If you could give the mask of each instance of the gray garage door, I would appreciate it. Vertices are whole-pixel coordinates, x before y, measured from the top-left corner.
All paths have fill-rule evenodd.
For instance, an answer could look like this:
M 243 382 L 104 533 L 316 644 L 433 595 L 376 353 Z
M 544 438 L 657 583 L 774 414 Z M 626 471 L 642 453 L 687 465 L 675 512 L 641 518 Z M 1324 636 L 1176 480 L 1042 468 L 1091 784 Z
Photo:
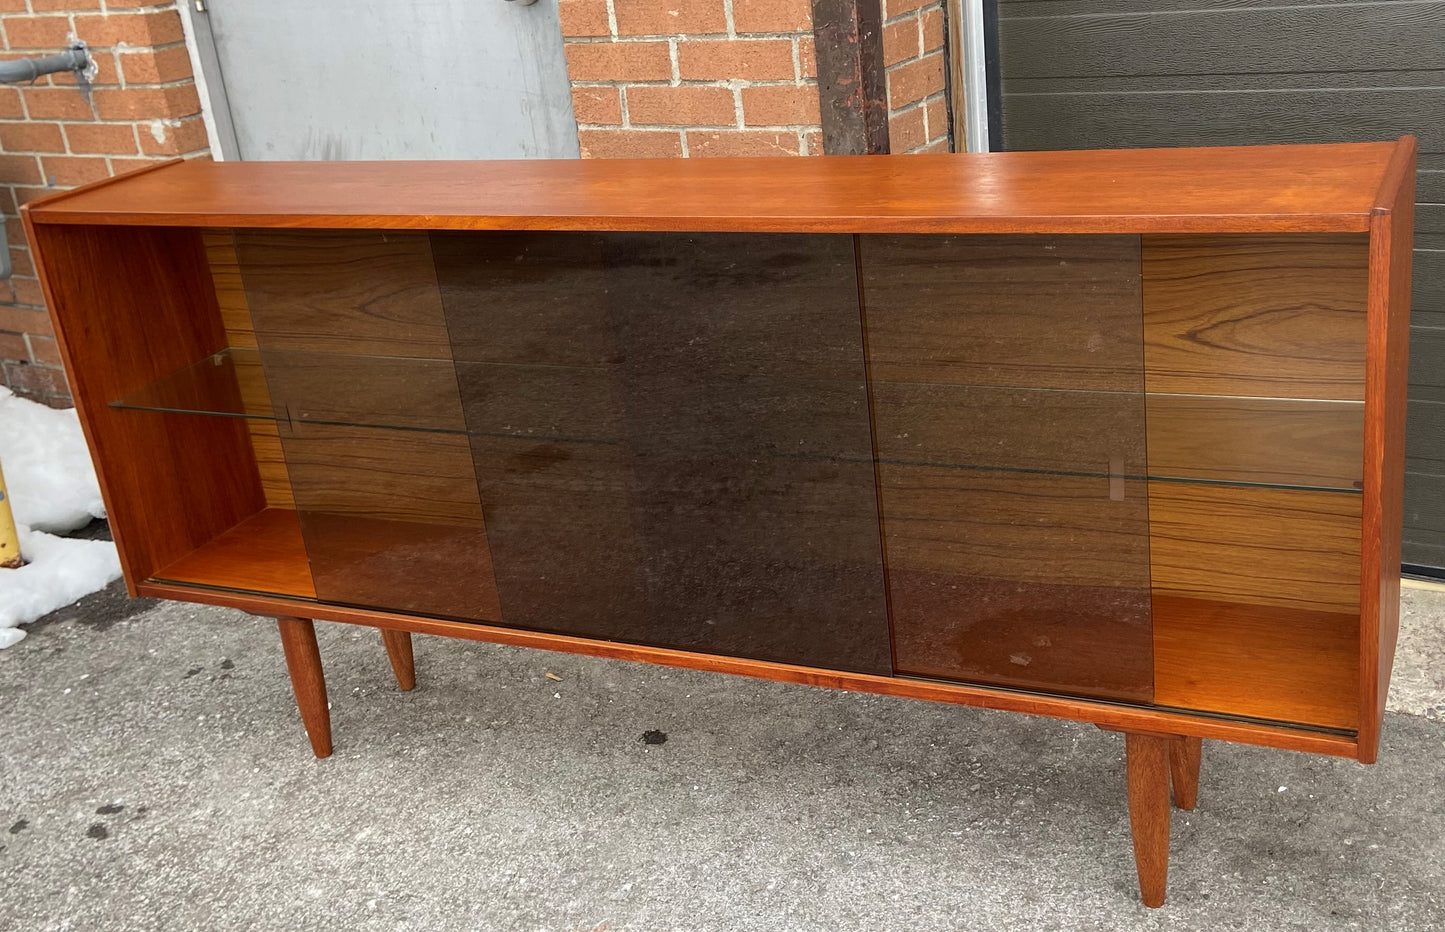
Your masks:
M 994 10 L 998 114 L 993 148 L 1017 150 L 1375 140 L 1415 133 L 1420 143 L 1414 287 L 1404 560 L 1413 568 L 1445 569 L 1445 3 L 1440 0 L 1295 0 L 1279 5 L 1243 0 L 998 0 Z

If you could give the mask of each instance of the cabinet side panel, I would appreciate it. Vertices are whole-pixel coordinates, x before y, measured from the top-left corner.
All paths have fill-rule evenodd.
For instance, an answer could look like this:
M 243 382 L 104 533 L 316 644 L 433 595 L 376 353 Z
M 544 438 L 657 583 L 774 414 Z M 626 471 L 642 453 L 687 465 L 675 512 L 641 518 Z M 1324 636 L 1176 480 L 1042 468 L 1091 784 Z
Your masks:
M 225 347 L 226 338 L 199 233 L 188 229 L 31 225 L 32 242 L 73 391 L 100 478 L 125 573 L 132 585 L 264 507 L 265 501 L 245 425 L 233 419 L 116 410 L 108 402 Z
M 1369 347 L 1366 400 L 1362 574 L 1361 695 L 1360 760 L 1371 763 L 1376 756 L 1398 634 L 1405 430 L 1416 166 L 1414 140 L 1407 137 L 1398 147 L 1388 185 L 1394 188 L 1394 204 L 1372 216 L 1370 240 Z
M 228 343 L 233 348 L 257 349 L 255 330 L 246 296 L 232 234 L 230 230 L 206 230 L 201 233 Z M 267 504 L 277 508 L 294 508 L 295 504 L 276 422 L 270 420 L 248 419 L 247 424 Z M 270 406 L 270 399 L 263 372 L 257 367 L 247 367 L 236 372 L 246 410 L 261 410 Z

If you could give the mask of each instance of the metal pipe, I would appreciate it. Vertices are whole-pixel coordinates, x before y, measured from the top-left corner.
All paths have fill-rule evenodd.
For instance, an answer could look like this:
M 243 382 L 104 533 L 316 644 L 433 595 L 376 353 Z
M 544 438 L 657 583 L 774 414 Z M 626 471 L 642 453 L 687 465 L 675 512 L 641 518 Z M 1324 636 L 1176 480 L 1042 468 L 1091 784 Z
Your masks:
M 966 102 L 964 117 L 964 135 L 967 152 L 989 152 L 989 122 L 987 84 L 987 67 L 983 0 L 962 0 L 963 24 L 963 79 Z
M 37 59 L 30 58 L 0 62 L 0 83 L 27 82 L 49 74 L 68 71 L 85 72 L 92 65 L 83 42 L 79 43 L 66 51 Z

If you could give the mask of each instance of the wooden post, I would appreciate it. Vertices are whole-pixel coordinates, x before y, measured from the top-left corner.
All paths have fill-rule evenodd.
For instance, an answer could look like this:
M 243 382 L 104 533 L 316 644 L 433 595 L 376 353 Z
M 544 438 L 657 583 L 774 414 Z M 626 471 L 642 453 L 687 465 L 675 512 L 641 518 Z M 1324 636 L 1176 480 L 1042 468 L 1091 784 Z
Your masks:
M 328 704 L 323 672 L 312 620 L 293 617 L 282 617 L 277 620 L 292 685 L 300 714 L 316 757 L 325 758 L 332 754 L 332 745 Z
M 412 643 L 410 632 L 385 629 L 381 629 L 382 638 L 394 673 L 401 691 L 409 691 L 414 689 L 416 684 Z
M 1148 907 L 1158 907 L 1164 904 L 1167 880 L 1171 816 L 1170 797 L 1170 750 L 1174 737 L 1126 733 L 1126 757 L 1128 802 L 1136 864 L 1142 900 Z
M 1197 799 L 1202 751 L 1202 739 L 1195 737 L 1179 737 L 1172 740 L 1170 747 L 1170 766 L 1174 803 L 1177 808 L 1187 811 L 1195 810 Z

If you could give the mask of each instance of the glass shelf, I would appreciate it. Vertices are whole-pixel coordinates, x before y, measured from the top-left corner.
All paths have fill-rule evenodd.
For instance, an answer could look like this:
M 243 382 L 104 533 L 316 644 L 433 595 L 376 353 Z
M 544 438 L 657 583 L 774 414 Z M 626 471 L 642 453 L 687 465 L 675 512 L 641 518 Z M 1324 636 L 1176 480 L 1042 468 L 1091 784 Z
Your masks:
M 449 360 L 274 351 L 228 348 L 127 394 L 111 403 L 114 408 L 209 415 L 297 423 L 459 433 L 467 432 L 460 416 L 454 367 Z
M 758 379 L 738 388 L 738 395 L 687 411 L 686 425 L 648 410 L 648 403 L 623 408 L 624 376 L 612 365 L 559 366 L 229 348 L 112 401 L 114 408 L 274 421 L 287 428 L 347 427 L 630 447 L 639 455 L 706 448 L 708 435 L 728 436 L 737 457 L 833 462 L 870 461 L 823 447 L 792 443 L 789 425 L 771 426 L 766 414 L 789 411 L 788 397 L 798 381 Z M 1360 494 L 1364 404 L 1358 402 L 959 385 L 929 382 L 874 382 L 871 401 L 877 423 L 877 460 L 880 464 L 1091 479 L 1260 487 Z M 865 401 L 855 385 L 839 382 L 830 393 L 829 415 L 843 421 Z M 735 440 L 744 429 L 755 433 L 756 444 L 738 449 Z

